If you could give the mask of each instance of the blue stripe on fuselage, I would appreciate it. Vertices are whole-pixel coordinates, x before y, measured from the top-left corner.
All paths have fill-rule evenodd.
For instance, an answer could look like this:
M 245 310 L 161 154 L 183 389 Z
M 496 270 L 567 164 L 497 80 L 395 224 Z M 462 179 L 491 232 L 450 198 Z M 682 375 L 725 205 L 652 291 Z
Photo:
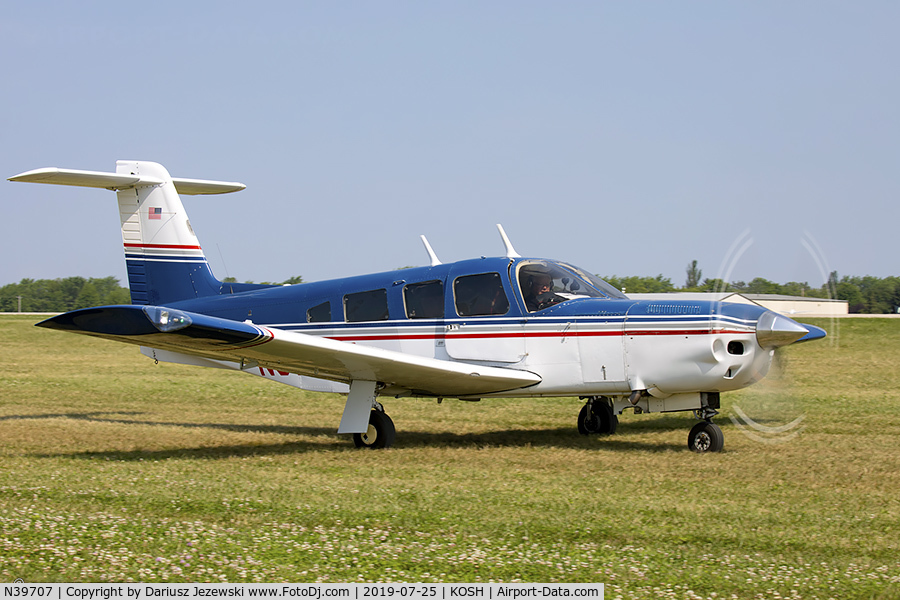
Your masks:
M 732 326 L 742 329 L 752 326 L 765 309 L 755 305 L 731 304 L 709 301 L 668 300 L 656 301 L 609 298 L 574 298 L 536 313 L 526 312 L 517 281 L 509 279 L 516 263 L 506 258 L 485 258 L 428 267 L 420 267 L 333 280 L 231 293 L 223 285 L 221 294 L 184 300 L 171 305 L 176 308 L 238 321 L 249 320 L 274 327 L 313 332 L 321 330 L 351 334 L 356 331 L 425 327 L 438 328 L 456 324 L 483 327 L 497 330 L 575 322 L 588 326 L 623 328 L 623 324 L 640 327 L 685 327 L 690 328 Z M 456 277 L 489 272 L 499 273 L 510 302 L 509 310 L 505 315 L 458 317 L 455 312 L 453 282 Z M 437 280 L 443 282 L 445 319 L 407 319 L 403 292 L 405 285 Z M 344 322 L 344 301 L 345 294 L 380 289 L 386 290 L 390 320 L 370 322 Z M 331 321 L 323 323 L 307 323 L 307 310 L 326 302 L 330 303 Z M 187 264 L 152 262 L 145 258 L 142 262 L 148 269 L 155 267 L 189 268 Z

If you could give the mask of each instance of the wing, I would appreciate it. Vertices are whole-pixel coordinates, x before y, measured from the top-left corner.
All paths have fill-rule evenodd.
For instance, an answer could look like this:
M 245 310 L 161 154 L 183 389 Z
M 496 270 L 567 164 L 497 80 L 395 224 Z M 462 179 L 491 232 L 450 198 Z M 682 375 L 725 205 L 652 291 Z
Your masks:
M 528 371 L 468 364 L 412 355 L 242 322 L 161 307 L 123 305 L 91 308 L 69 312 L 41 322 L 38 326 L 82 334 L 216 360 L 231 361 L 349 383 L 354 380 L 375 381 L 417 394 L 453 397 L 486 394 L 523 388 L 539 383 L 542 378 Z

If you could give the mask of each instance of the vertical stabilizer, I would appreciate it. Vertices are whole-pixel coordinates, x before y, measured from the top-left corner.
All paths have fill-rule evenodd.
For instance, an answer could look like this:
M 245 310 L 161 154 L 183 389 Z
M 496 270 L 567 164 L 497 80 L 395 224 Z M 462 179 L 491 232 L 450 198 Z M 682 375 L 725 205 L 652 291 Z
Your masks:
M 222 284 L 212 274 L 199 242 L 192 229 L 184 208 L 171 177 L 163 166 L 153 162 L 117 161 L 117 175 L 133 175 L 144 181 L 160 181 L 155 185 L 138 185 L 117 191 L 129 284 L 133 304 L 164 304 L 187 299 L 218 294 Z

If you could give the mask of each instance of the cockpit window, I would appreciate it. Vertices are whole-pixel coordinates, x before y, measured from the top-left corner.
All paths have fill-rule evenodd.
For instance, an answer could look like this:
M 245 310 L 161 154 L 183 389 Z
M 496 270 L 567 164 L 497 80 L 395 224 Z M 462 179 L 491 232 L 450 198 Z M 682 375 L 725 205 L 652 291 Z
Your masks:
M 583 270 L 564 263 L 542 260 L 527 260 L 519 263 L 517 268 L 519 285 L 528 312 L 535 312 L 572 299 L 581 298 L 624 298 L 624 296 L 607 283 Z

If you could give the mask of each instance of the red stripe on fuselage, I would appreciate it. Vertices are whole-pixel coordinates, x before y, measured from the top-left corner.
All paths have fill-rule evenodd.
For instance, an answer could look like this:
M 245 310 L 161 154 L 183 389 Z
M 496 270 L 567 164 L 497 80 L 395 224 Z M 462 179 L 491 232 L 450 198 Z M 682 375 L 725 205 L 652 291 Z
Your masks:
M 329 336 L 328 339 L 351 342 L 362 341 L 390 341 L 446 339 L 490 339 L 588 337 L 637 335 L 699 335 L 722 334 L 742 334 L 753 333 L 750 331 L 726 330 L 638 330 L 625 332 L 617 329 L 616 331 L 578 332 L 555 332 L 483 333 L 460 334 L 442 335 L 403 335 L 395 334 L 347 336 Z

